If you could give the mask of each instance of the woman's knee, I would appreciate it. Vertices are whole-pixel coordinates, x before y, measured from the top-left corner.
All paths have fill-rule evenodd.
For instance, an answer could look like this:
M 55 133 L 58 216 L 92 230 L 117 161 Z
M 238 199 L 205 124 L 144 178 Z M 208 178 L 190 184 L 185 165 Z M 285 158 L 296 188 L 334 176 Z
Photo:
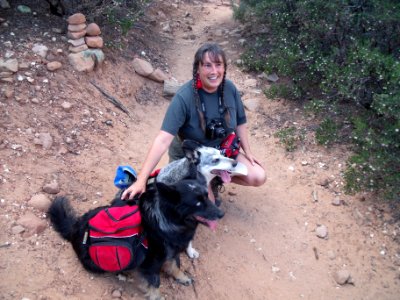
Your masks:
M 252 174 L 251 182 L 252 186 L 258 187 L 259 186 L 263 185 L 266 181 L 267 178 L 266 177 L 265 171 L 262 169 L 260 170 L 258 170 Z

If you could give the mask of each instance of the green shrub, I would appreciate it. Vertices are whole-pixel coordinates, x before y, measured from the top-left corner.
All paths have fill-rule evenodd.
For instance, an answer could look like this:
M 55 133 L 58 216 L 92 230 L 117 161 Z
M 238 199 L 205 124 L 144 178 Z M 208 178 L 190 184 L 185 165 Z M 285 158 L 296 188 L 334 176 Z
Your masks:
M 323 120 L 318 128 L 317 127 L 316 134 L 316 139 L 318 144 L 322 145 L 326 145 L 331 144 L 337 140 L 338 136 L 338 125 L 332 120 L 328 118 Z
M 352 192 L 366 189 L 379 192 L 391 199 L 400 199 L 400 137 L 400 2 L 396 0 L 334 0 L 330 1 L 318 0 L 241 0 L 240 5 L 235 8 L 235 17 L 246 22 L 252 22 L 253 26 L 260 28 L 256 43 L 248 45 L 252 52 L 245 61 L 251 70 L 270 72 L 277 72 L 281 77 L 285 76 L 291 81 L 286 88 L 280 84 L 267 91 L 267 95 L 295 99 L 309 100 L 305 110 L 315 113 L 322 113 L 326 119 L 316 131 L 316 140 L 322 144 L 329 144 L 341 140 L 348 140 L 340 137 L 338 121 L 352 119 L 352 138 L 354 154 L 348 162 L 348 168 L 345 176 L 347 191 Z M 291 150 L 293 141 L 291 132 L 286 132 L 285 142 Z M 339 111 L 331 108 L 349 106 Z
M 295 100 L 300 98 L 300 92 L 297 86 L 288 84 L 273 84 L 275 85 L 271 85 L 269 89 L 264 90 L 264 93 L 266 97 L 272 99 L 283 98 L 288 99 Z
M 279 138 L 280 142 L 285 148 L 285 150 L 291 152 L 296 150 L 300 142 L 304 140 L 304 134 L 305 134 L 304 130 L 300 130 L 293 126 L 291 127 L 285 128 L 278 131 L 273 135 L 278 138 Z

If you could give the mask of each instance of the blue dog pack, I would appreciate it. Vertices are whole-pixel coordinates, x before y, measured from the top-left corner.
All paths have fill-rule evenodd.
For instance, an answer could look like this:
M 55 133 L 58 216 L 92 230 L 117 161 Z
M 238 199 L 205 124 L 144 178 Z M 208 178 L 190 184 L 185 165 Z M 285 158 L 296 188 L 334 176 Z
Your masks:
M 135 170 L 130 166 L 118 166 L 117 170 L 116 171 L 116 175 L 114 181 L 114 185 L 120 189 L 124 189 L 128 187 L 134 182 L 135 182 L 137 178 L 137 174 Z

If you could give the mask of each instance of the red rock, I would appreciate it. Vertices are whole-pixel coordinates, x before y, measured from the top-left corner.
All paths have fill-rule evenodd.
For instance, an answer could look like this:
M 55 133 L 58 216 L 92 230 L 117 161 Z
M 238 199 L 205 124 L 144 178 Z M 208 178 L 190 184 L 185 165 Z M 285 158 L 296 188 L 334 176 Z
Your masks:
M 91 48 L 102 48 L 103 46 L 103 39 L 101 37 L 97 36 L 86 36 L 85 39 L 86 44 Z
M 86 29 L 87 35 L 92 36 L 97 36 L 101 34 L 101 31 L 99 27 L 96 23 L 90 23 L 87 27 Z
M 68 25 L 68 31 L 73 32 L 79 32 L 83 30 L 87 27 L 85 23 L 81 24 L 71 25 Z
M 157 82 L 163 83 L 168 78 L 163 71 L 158 68 L 147 77 Z
M 70 63 L 75 70 L 81 72 L 89 72 L 93 70 L 95 66 L 95 63 L 91 55 L 85 55 L 85 51 L 82 52 L 69 54 L 68 57 Z
M 86 22 L 86 17 L 81 13 L 77 13 L 72 15 L 67 19 L 68 24 L 76 25 L 77 24 L 81 24 Z
M 81 30 L 83 31 L 75 32 L 68 31 L 67 36 L 70 39 L 76 40 L 81 38 L 85 36 L 86 34 L 86 30 Z
M 61 62 L 55 61 L 51 62 L 50 61 L 47 65 L 46 64 L 47 70 L 52 72 L 57 70 L 61 68 L 62 66 Z
M 69 51 L 75 53 L 81 52 L 88 49 L 88 46 L 85 44 L 75 47 L 71 46 L 69 47 Z

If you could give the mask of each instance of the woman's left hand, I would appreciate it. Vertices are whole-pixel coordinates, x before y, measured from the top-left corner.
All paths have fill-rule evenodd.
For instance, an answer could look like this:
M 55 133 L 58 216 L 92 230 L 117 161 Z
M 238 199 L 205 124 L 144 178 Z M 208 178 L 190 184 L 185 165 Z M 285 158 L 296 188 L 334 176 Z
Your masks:
M 256 164 L 260 165 L 260 163 L 256 157 L 251 153 L 245 153 L 246 158 L 248 159 L 253 166 Z

